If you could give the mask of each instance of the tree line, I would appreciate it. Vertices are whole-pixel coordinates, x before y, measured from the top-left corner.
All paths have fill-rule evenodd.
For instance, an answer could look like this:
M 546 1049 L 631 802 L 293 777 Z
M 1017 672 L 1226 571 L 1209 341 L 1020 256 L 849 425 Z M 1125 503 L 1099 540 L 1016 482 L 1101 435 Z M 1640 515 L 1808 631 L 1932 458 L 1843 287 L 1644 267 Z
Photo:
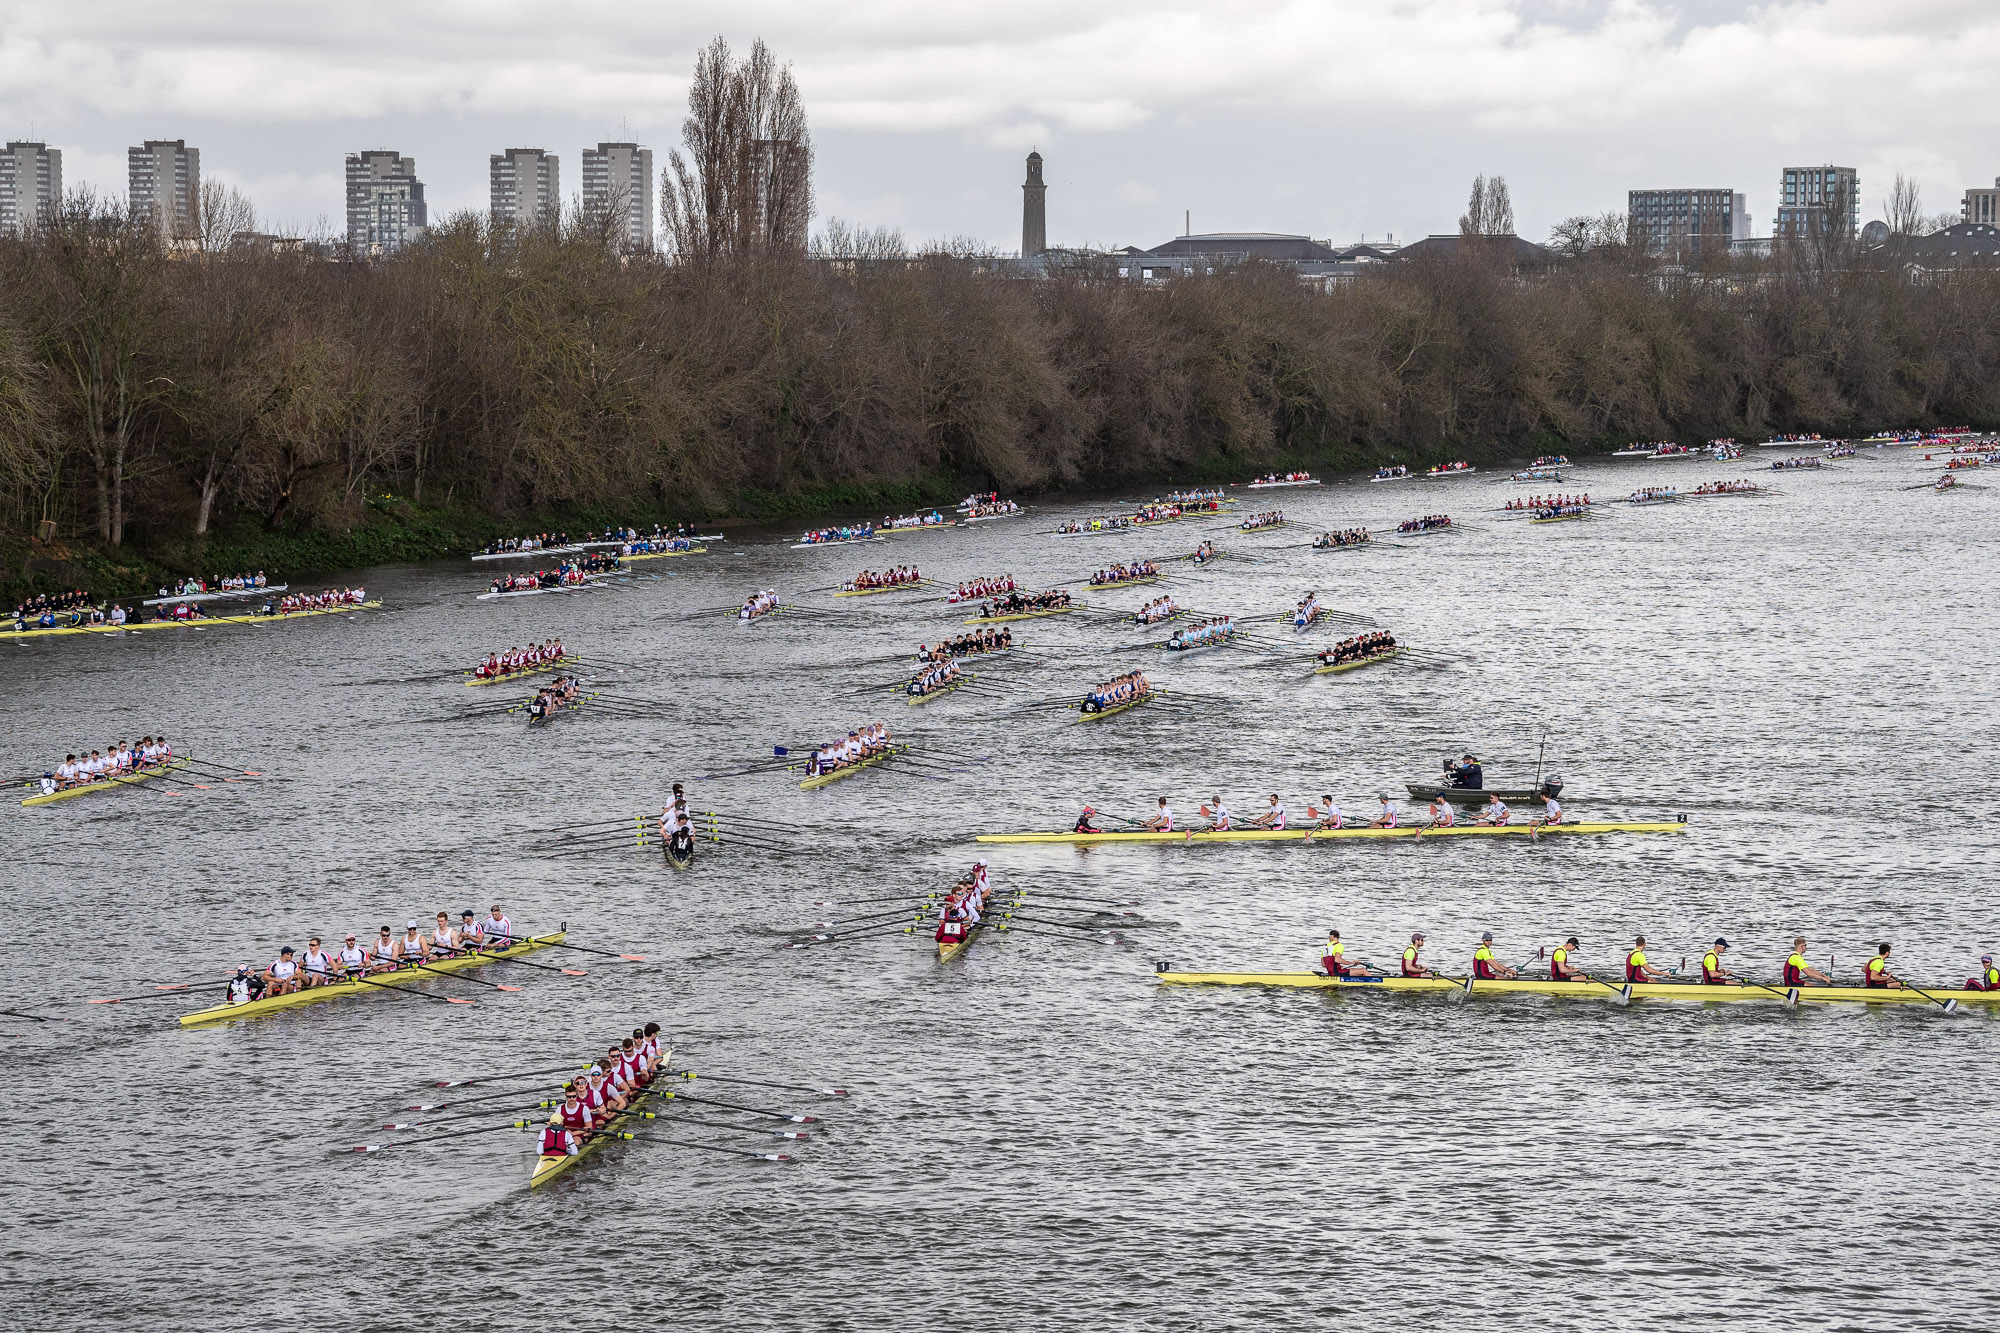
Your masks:
M 1261 264 L 1148 286 L 1119 276 L 1114 261 L 1078 263 L 1034 280 L 949 246 L 907 257 L 860 234 L 855 248 L 715 248 L 700 261 L 621 254 L 588 224 L 517 233 L 462 215 L 385 260 L 352 263 L 249 247 L 175 252 L 108 203 L 78 194 L 41 230 L 0 240 L 0 525 L 15 539 L 44 529 L 113 550 L 130 542 L 186 548 L 224 523 L 273 531 L 336 530 L 363 522 L 365 502 L 386 493 L 508 517 L 583 510 L 719 516 L 742 496 L 955 475 L 1015 492 L 1181 477 L 1234 477 L 1283 461 L 1323 467 L 1588 449 L 1600 443 L 2000 420 L 2000 277 L 1979 270 L 1917 274 L 1893 261 L 1665 270 L 1607 241 L 1530 271 L 1483 247 L 1396 263 L 1329 289 Z

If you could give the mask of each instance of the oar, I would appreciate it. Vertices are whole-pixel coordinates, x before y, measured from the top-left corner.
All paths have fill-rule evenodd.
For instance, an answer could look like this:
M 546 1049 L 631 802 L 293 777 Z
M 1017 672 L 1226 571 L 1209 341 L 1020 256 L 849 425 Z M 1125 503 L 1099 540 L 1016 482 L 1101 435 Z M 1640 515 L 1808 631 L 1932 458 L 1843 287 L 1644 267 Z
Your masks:
M 747 1079 L 709 1074 L 701 1074 L 696 1071 L 669 1071 L 663 1076 L 680 1078 L 691 1081 L 698 1078 L 711 1081 L 813 1093 L 821 1096 L 844 1097 L 850 1095 L 848 1090 L 839 1088 L 824 1088 Z
M 1031 916 L 1022 916 L 1010 911 L 1004 914 L 1004 919 L 1016 919 L 1046 926 L 1051 926 L 1098 936 L 1109 936 L 1111 932 L 1100 927 L 1091 927 Z
M 884 924 L 825 934 L 815 934 L 781 946 L 785 951 L 842 941 L 865 935 L 889 932 L 893 929 L 908 934 L 911 927 L 901 924 L 902 918 Z M 912 919 L 918 923 L 927 919 L 922 913 L 916 913 Z
M 1941 999 L 1925 990 L 1903 980 L 1902 987 L 1922 996 L 1931 1002 L 1940 1005 L 1945 1013 L 1955 1012 L 1959 1006 L 1959 1001 L 1955 999 Z
M 513 992 L 520 992 L 523 988 L 483 980 L 428 964 L 410 964 L 413 969 L 445 976 L 502 991 Z
M 470 1005 L 475 1001 L 454 997 L 437 995 L 360 976 L 354 976 L 347 979 L 358 983 L 430 1000 L 462 1005 Z
M 560 1066 L 541 1068 L 535 1070 L 515 1071 L 466 1079 L 436 1081 L 433 1086 L 441 1088 L 472 1086 L 510 1079 L 531 1077 L 550 1073 L 571 1072 L 588 1067 L 588 1059 L 581 1062 L 571 1060 Z M 415 1107 L 407 1109 L 425 1109 Z
M 196 987 L 225 986 L 234 980 L 234 976 L 215 981 L 206 981 L 183 983 L 159 984 L 151 992 L 130 996 L 86 1000 L 87 1004 L 112 1004 L 158 997 L 165 994 L 184 991 Z
M 641 1142 L 646 1146 L 676 1146 L 722 1152 L 773 1162 L 790 1162 L 796 1160 L 785 1154 L 770 1154 L 690 1141 L 649 1137 Z M 629 1140 L 636 1138 L 636 1134 L 620 1131 L 616 1137 Z
M 420 1139 L 394 1141 L 389 1143 L 356 1145 L 349 1149 L 337 1149 L 334 1151 L 348 1151 L 366 1153 L 379 1151 L 396 1146 L 414 1146 L 509 1129 L 527 1129 L 535 1127 L 531 1121 L 521 1120 L 473 1129 L 428 1136 Z
M 745 1126 L 685 1116 L 658 1115 L 654 1118 L 665 1122 L 697 1125 L 729 1131 L 758 1134 L 797 1141 L 809 1141 L 810 1131 L 796 1131 L 769 1129 L 759 1126 Z
M 636 962 L 648 961 L 645 956 L 617 952 L 570 944 L 566 942 L 550 940 L 539 940 L 535 941 L 546 946 L 590 953 L 602 956 Z
M 814 1116 L 790 1114 L 762 1108 L 757 1108 L 703 1098 L 680 1092 L 656 1089 L 646 1089 L 648 1095 L 659 1095 L 671 1100 L 685 1101 L 737 1110 L 744 1113 L 783 1120 L 792 1123 L 815 1123 L 819 1118 Z
M 70 1021 L 66 1018 L 36 1015 L 20 1011 L 8 1010 L 0 1010 L 0 1014 L 41 1022 L 58 1021 Z

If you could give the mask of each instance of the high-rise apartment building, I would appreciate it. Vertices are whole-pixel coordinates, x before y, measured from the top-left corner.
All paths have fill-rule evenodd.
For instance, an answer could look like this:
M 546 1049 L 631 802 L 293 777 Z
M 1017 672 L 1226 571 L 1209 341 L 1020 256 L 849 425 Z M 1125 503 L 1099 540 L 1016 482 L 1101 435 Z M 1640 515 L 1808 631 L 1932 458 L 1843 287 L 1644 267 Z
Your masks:
M 148 142 L 128 150 L 128 193 L 133 214 L 157 226 L 168 240 L 194 239 L 198 234 L 201 185 L 199 151 L 180 140 Z
M 1995 188 L 1971 188 L 1965 191 L 1962 206 L 1962 222 L 2000 225 L 2000 179 L 1996 179 Z
M 40 142 L 18 141 L 8 143 L 0 154 L 0 232 L 15 233 L 34 229 L 52 216 L 62 197 L 61 151 Z
M 1726 254 L 1732 243 L 1750 238 L 1750 220 L 1743 193 L 1724 189 L 1629 190 L 1628 194 L 1628 225 L 1633 244 L 1655 255 Z
M 1774 237 L 1780 240 L 1797 240 L 1821 235 L 1853 239 L 1859 231 L 1859 175 L 1853 167 L 1825 166 L 1783 169 Z
M 561 196 L 558 157 L 538 148 L 515 148 L 490 156 L 490 201 L 492 222 L 524 228 L 556 224 L 560 219 Z
M 393 252 L 416 238 L 428 225 L 423 183 L 417 178 L 414 160 L 391 150 L 370 150 L 345 157 L 347 241 L 352 248 L 372 254 Z
M 1023 189 L 1023 220 L 1021 258 L 1026 259 L 1041 255 L 1046 249 L 1046 187 L 1043 180 L 1043 160 L 1037 151 L 1031 151 L 1026 160 L 1027 173 Z
M 654 248 L 653 185 L 653 153 L 634 143 L 600 143 L 593 149 L 584 149 L 581 162 L 581 209 L 586 219 L 615 222 L 620 230 L 621 248 L 628 253 L 644 253 Z

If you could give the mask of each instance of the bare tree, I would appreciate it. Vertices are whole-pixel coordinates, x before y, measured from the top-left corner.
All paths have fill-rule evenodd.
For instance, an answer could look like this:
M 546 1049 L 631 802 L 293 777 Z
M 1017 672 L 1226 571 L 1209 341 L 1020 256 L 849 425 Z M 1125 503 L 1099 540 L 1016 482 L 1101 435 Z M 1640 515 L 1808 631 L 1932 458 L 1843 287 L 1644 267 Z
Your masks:
M 1514 235 L 1515 221 L 1508 187 L 1504 177 L 1497 175 L 1489 179 L 1482 175 L 1476 177 L 1470 194 L 1467 211 L 1459 220 L 1461 237 L 1500 237 Z
M 1887 225 L 1892 237 L 1903 238 L 1921 234 L 1927 219 L 1923 209 L 1920 187 L 1916 181 L 1908 178 L 1899 172 L 1894 178 L 1890 193 L 1884 203 L 1883 220 Z
M 823 230 L 812 238 L 810 253 L 815 259 L 865 261 L 901 260 L 908 256 L 909 248 L 900 230 L 882 227 L 870 228 L 858 227 L 838 217 L 829 217 Z
M 766 251 L 801 253 L 807 248 L 807 228 L 813 211 L 811 135 L 800 95 L 788 65 L 780 68 L 760 38 L 745 61 L 735 62 L 725 39 L 718 35 L 698 57 L 689 93 L 689 114 L 682 125 L 685 152 L 671 150 L 661 183 L 663 221 L 669 249 L 682 262 L 708 263 L 720 256 Z
M 197 248 L 206 253 L 215 253 L 226 249 L 244 235 L 258 231 L 257 214 L 251 200 L 239 190 L 212 178 L 204 178 L 196 203 L 194 236 Z

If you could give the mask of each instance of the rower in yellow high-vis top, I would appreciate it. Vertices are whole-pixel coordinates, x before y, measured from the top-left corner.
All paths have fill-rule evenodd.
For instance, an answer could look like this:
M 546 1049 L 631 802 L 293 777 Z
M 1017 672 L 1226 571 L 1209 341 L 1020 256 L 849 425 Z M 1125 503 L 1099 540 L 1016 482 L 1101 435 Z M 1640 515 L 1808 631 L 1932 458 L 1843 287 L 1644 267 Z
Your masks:
M 1580 949 L 1578 937 L 1572 936 L 1553 950 L 1550 957 L 1550 974 L 1553 981 L 1582 981 L 1588 979 L 1585 970 L 1571 961 L 1571 955 Z
M 1384 974 L 1372 965 L 1364 962 L 1350 963 L 1344 957 L 1344 946 L 1338 930 L 1330 929 L 1322 957 L 1322 969 L 1328 977 L 1378 977 Z
M 1512 980 L 1517 974 L 1514 968 L 1495 961 L 1492 949 L 1494 936 L 1490 930 L 1482 933 L 1481 940 L 1474 953 L 1472 972 L 1475 979 L 1492 980 Z
M 1868 960 L 1864 968 L 1864 985 L 1871 988 L 1902 988 L 1905 984 L 1889 970 L 1889 957 L 1892 945 L 1883 942 L 1878 948 L 1877 956 Z
M 1741 986 L 1746 983 L 1736 977 L 1723 966 L 1722 958 L 1728 952 L 1729 944 L 1726 938 L 1718 937 L 1704 954 L 1700 964 L 1703 984 Z
M 1810 967 L 1804 955 L 1807 944 L 1807 937 L 1796 937 L 1792 944 L 1792 951 L 1783 966 L 1783 983 L 1786 988 L 1834 984 L 1831 977 Z
M 1628 954 L 1625 964 L 1625 978 L 1628 983 L 1648 983 L 1660 981 L 1664 975 L 1659 969 L 1653 967 L 1648 963 L 1645 952 L 1646 938 L 1642 935 L 1636 937 L 1633 949 Z

